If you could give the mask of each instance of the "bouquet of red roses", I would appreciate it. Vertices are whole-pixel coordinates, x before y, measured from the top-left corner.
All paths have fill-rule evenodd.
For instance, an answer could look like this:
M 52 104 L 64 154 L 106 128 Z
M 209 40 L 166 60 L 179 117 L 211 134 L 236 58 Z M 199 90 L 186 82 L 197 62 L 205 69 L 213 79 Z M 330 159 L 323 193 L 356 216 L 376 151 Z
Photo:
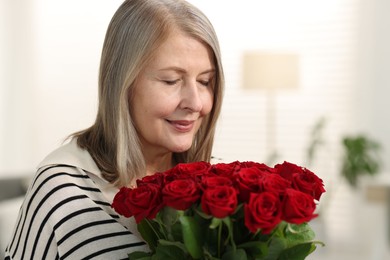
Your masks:
M 303 259 L 315 250 L 317 245 L 322 243 L 314 240 L 315 234 L 307 223 L 318 215 L 315 214 L 316 205 L 325 189 L 321 179 L 308 169 L 286 162 L 270 167 L 264 164 L 253 162 L 237 162 L 212 164 L 203 162 L 180 164 L 170 170 L 145 177 L 137 181 L 137 189 L 124 187 L 116 194 L 112 206 L 121 215 L 135 218 L 139 232 L 150 247 L 151 252 L 134 252 L 129 255 L 129 259 L 214 259 L 232 260 L 243 259 Z

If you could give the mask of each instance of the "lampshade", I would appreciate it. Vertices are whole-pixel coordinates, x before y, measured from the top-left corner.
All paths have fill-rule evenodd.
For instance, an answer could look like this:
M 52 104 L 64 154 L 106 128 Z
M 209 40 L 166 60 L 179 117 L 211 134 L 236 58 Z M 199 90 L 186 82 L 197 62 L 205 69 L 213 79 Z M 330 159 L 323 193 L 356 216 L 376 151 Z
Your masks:
M 285 89 L 291 89 L 298 88 L 299 80 L 299 62 L 297 54 L 287 53 L 252 52 L 245 52 L 243 58 L 243 88 L 250 89 L 266 89 L 270 90 Z

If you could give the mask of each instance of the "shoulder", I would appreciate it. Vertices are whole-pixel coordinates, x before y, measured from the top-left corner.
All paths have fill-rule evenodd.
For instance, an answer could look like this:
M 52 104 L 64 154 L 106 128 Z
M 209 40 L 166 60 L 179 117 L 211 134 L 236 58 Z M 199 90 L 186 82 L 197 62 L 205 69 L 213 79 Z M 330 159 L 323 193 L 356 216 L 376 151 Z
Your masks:
M 29 189 L 32 191 L 38 191 L 44 188 L 51 189 L 59 189 L 74 186 L 81 188 L 84 186 L 94 186 L 94 184 L 85 172 L 81 169 L 75 166 L 63 164 L 57 164 L 55 165 L 51 165 L 40 168 L 36 173 L 34 178 L 32 180 Z
M 37 172 L 31 183 L 22 208 L 25 212 L 26 217 L 29 217 L 32 223 L 38 222 L 45 218 L 51 221 L 58 215 L 67 215 L 76 210 L 88 207 L 94 207 L 97 201 L 100 201 L 100 204 L 108 204 L 101 195 L 100 191 L 84 171 L 73 166 L 61 165 L 55 165 L 44 168 Z
M 38 214 L 42 216 L 46 215 L 51 216 L 51 220 L 57 216 L 65 215 L 69 214 L 73 211 L 90 207 L 93 208 L 98 204 L 105 210 L 110 210 L 110 204 L 106 201 L 101 192 L 92 179 L 81 169 L 73 166 L 63 165 L 53 165 L 39 170 L 36 174 L 31 183 L 24 202 L 23 206 L 26 213 L 31 212 L 32 208 Z
M 118 223 L 119 216 L 115 213 L 98 188 L 95 184 L 82 169 L 73 166 L 63 165 L 53 165 L 40 169 L 31 183 L 20 212 L 13 238 L 7 250 L 14 259 L 36 257 L 40 259 L 55 258 L 55 253 L 64 258 L 68 257 L 76 259 L 80 259 L 87 255 L 101 254 L 126 255 L 130 248 L 144 246 L 143 242 Z M 123 245 L 120 249 L 113 245 Z
M 38 170 L 50 167 L 50 166 L 63 165 L 74 166 L 72 167 L 80 168 L 88 172 L 92 173 L 96 175 L 100 175 L 100 171 L 89 152 L 81 148 L 77 144 L 77 139 L 72 139 L 71 141 L 61 146 L 52 152 L 44 158 L 42 162 L 37 166 Z

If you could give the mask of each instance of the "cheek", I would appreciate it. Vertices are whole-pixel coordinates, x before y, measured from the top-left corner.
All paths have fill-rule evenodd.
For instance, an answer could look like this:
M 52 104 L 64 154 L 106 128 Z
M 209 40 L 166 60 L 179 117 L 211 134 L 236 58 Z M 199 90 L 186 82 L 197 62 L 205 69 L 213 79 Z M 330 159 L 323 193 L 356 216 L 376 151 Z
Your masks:
M 134 102 L 133 107 L 133 111 L 141 120 L 144 119 L 152 117 L 163 118 L 170 115 L 175 110 L 175 106 L 171 102 L 167 102 L 168 98 L 163 98 L 159 96 L 153 95 L 151 95 L 148 97 L 139 98 Z
M 156 103 L 155 102 L 153 111 L 150 111 L 150 112 L 154 117 L 161 118 L 166 118 L 173 114 L 176 108 L 176 106 L 175 106 L 170 103 L 166 102 L 166 103 L 161 102 L 158 104 Z
M 208 93 L 204 95 L 202 99 L 203 105 L 201 113 L 203 116 L 209 114 L 211 112 L 213 105 L 213 94 L 210 92 L 208 92 Z

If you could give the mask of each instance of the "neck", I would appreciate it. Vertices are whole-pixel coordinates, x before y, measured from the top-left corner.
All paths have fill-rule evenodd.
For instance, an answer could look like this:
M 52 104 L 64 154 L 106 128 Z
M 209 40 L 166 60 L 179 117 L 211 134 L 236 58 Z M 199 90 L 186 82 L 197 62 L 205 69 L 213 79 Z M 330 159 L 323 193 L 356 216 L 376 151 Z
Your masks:
M 156 156 L 152 158 L 145 158 L 146 162 L 146 175 L 152 175 L 157 172 L 162 172 L 167 170 L 173 167 L 172 153 L 169 153 L 164 155 L 158 156 Z

